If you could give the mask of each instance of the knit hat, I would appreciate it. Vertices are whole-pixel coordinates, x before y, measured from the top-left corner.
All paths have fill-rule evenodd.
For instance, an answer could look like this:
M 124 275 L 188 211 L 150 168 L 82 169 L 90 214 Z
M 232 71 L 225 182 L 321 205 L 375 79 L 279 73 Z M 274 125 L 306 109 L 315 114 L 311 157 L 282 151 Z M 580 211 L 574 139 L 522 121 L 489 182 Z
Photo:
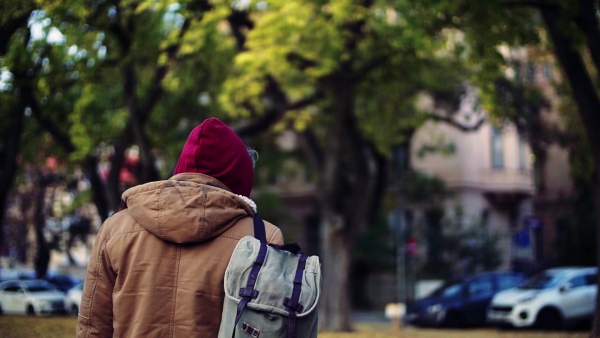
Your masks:
M 227 186 L 233 193 L 249 197 L 253 184 L 253 163 L 245 145 L 238 135 L 229 127 L 217 118 L 212 117 L 206 120 L 192 130 L 184 146 L 173 174 L 186 173 L 201 173 L 213 177 Z

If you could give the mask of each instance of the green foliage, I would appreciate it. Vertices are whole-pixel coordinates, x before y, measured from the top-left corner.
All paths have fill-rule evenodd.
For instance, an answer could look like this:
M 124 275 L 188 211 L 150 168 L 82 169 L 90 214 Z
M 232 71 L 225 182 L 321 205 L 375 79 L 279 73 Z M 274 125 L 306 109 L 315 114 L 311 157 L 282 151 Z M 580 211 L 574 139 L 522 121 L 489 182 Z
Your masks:
M 565 138 L 561 144 L 569 150 L 570 173 L 574 183 L 576 191 L 581 195 L 586 195 L 589 191 L 590 187 L 593 186 L 595 165 L 592 150 L 584 127 L 581 121 L 575 102 L 573 101 L 570 89 L 566 83 L 558 86 L 558 92 L 561 98 L 559 111 L 564 122 Z
M 409 203 L 421 203 L 438 204 L 446 198 L 450 196 L 450 192 L 447 188 L 444 181 L 435 176 L 431 176 L 419 171 L 413 171 L 408 173 L 407 173 L 403 181 L 404 185 L 403 190 L 404 196 Z
M 424 158 L 428 155 L 435 154 L 440 154 L 448 157 L 453 155 L 456 151 L 456 145 L 450 142 L 446 142 L 445 135 L 441 134 L 439 135 L 435 135 L 433 140 L 429 143 L 423 144 L 417 152 L 417 156 L 420 158 Z
M 395 244 L 393 240 L 393 235 L 390 231 L 390 228 L 384 218 L 381 217 L 376 224 L 372 226 L 363 234 L 357 240 L 353 249 L 353 263 L 362 268 L 359 273 L 366 274 L 365 268 L 371 271 L 385 271 L 394 267 L 395 249 Z
M 481 222 L 470 224 L 462 224 L 458 221 L 444 217 L 444 212 L 439 208 L 432 208 L 426 211 L 423 237 L 427 247 L 427 254 L 418 274 L 422 278 L 432 278 L 449 279 L 464 275 L 494 270 L 502 264 L 501 253 L 499 245 L 500 235 L 496 233 L 490 233 L 485 224 Z
M 362 136 L 374 144 L 378 152 L 390 156 L 392 147 L 406 141 L 412 131 L 426 120 L 428 116 L 414 107 L 415 98 L 421 90 L 447 90 L 464 78 L 465 67 L 460 55 L 461 48 L 455 45 L 448 47 L 453 37 L 439 30 L 440 26 L 427 22 L 431 12 L 426 8 L 413 9 L 408 1 L 387 2 L 377 1 L 367 6 L 359 2 L 336 0 L 332 1 L 283 1 L 269 2 L 267 8 L 253 9 L 257 2 L 251 2 L 248 10 L 257 24 L 248 34 L 246 49 L 236 56 L 232 74 L 226 81 L 219 99 L 226 112 L 235 118 L 262 115 L 270 106 L 264 100 L 266 77 L 273 77 L 291 103 L 312 97 L 316 93 L 325 93 L 325 97 L 311 105 L 287 112 L 286 119 L 292 121 L 289 125 L 297 130 L 327 128 L 332 122 L 333 107 L 343 103 L 334 101 L 330 85 L 336 76 L 342 76 L 355 87 L 351 98 Z
M 74 147 L 67 160 L 79 164 L 88 155 L 95 154 L 99 145 L 111 146 L 119 142 L 132 115 L 133 105 L 144 108 L 144 103 L 149 101 L 160 67 L 165 67 L 166 74 L 159 84 L 166 94 L 152 109 L 146 122 L 142 121 L 151 144 L 161 148 L 161 155 L 167 159 L 162 171 L 166 174 L 178 156 L 178 152 L 192 125 L 211 115 L 220 115 L 221 110 L 216 101 L 236 50 L 235 41 L 229 31 L 223 29 L 224 20 L 231 11 L 230 6 L 203 7 L 195 2 L 181 1 L 126 1 L 114 3 L 96 2 L 89 3 L 74 0 L 65 2 L 39 1 L 40 10 L 32 17 L 44 33 L 41 39 L 29 40 L 28 30 L 22 29 L 13 36 L 7 53 L 0 61 L 0 66 L 14 74 L 14 80 L 0 100 L 13 103 L 21 81 L 26 81 L 33 86 L 33 100 L 39 107 L 39 116 L 28 120 L 25 132 L 33 137 L 24 137 L 23 159 L 32 159 L 44 155 L 39 153 L 52 138 L 37 137 L 51 126 L 67 137 Z M 64 153 L 64 145 L 50 142 L 52 147 L 44 154 Z M 46 40 L 52 30 L 62 33 L 63 41 L 53 42 Z M 13 105 L 3 105 L 0 114 L 6 114 Z M 20 15 L 15 3 L 10 14 L 14 16 Z M 185 35 L 181 32 L 186 20 L 190 22 Z M 170 60 L 168 53 L 174 48 L 180 48 Z M 211 103 L 198 99 L 202 95 L 212 98 Z M 136 89 L 131 96 L 127 91 L 127 85 Z M 10 7 L 13 2 L 5 1 Z
M 558 219 L 556 223 L 557 236 L 554 244 L 557 250 L 556 261 L 551 263 L 564 266 L 568 265 L 575 266 L 592 266 L 596 265 L 596 250 L 597 246 L 596 239 L 595 215 L 591 193 L 588 190 L 586 193 L 581 193 L 575 200 L 566 203 L 567 208 Z

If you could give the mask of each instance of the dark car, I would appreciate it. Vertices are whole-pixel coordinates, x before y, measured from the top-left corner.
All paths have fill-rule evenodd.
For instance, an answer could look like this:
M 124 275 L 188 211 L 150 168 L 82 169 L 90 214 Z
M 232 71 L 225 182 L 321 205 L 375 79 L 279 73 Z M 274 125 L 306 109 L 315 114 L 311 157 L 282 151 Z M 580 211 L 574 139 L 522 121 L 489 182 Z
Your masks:
M 482 326 L 486 324 L 486 311 L 493 297 L 497 292 L 517 286 L 524 280 L 525 275 L 520 273 L 485 273 L 462 279 L 445 283 L 431 294 L 408 305 L 405 321 L 410 324 L 417 326 L 448 327 Z
M 83 282 L 83 279 L 76 277 L 64 274 L 49 271 L 42 279 L 43 279 L 54 285 L 59 290 L 65 293 L 72 288 L 77 285 Z

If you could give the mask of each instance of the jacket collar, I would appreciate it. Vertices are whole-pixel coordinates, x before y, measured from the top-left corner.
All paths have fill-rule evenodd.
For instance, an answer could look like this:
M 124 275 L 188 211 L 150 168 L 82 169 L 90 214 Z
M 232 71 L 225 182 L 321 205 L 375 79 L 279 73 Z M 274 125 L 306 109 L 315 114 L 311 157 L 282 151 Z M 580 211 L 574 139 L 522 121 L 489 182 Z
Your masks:
M 185 181 L 189 181 L 200 184 L 204 184 L 214 186 L 231 192 L 231 190 L 224 184 L 218 180 L 210 176 L 204 174 L 198 173 L 181 173 L 173 176 L 168 180 Z

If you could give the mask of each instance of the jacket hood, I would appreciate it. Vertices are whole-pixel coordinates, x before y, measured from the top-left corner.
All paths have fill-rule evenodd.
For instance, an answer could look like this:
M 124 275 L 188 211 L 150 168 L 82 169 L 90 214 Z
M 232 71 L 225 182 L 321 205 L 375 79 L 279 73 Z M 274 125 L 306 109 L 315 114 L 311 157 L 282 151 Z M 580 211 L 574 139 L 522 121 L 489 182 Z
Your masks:
M 229 127 L 217 118 L 212 117 L 206 120 L 192 130 L 184 146 L 173 174 L 186 173 L 201 173 L 215 178 L 223 183 L 230 190 L 236 194 L 249 196 L 253 185 L 253 163 L 246 147 L 237 134 Z
M 168 180 L 153 182 L 137 186 L 129 189 L 123 193 L 122 198 L 125 203 L 130 214 L 140 225 L 155 236 L 167 241 L 178 243 L 198 243 L 216 237 L 234 225 L 239 219 L 250 216 L 254 216 L 254 212 L 242 197 L 232 193 L 218 180 L 204 174 L 178 174 Z

